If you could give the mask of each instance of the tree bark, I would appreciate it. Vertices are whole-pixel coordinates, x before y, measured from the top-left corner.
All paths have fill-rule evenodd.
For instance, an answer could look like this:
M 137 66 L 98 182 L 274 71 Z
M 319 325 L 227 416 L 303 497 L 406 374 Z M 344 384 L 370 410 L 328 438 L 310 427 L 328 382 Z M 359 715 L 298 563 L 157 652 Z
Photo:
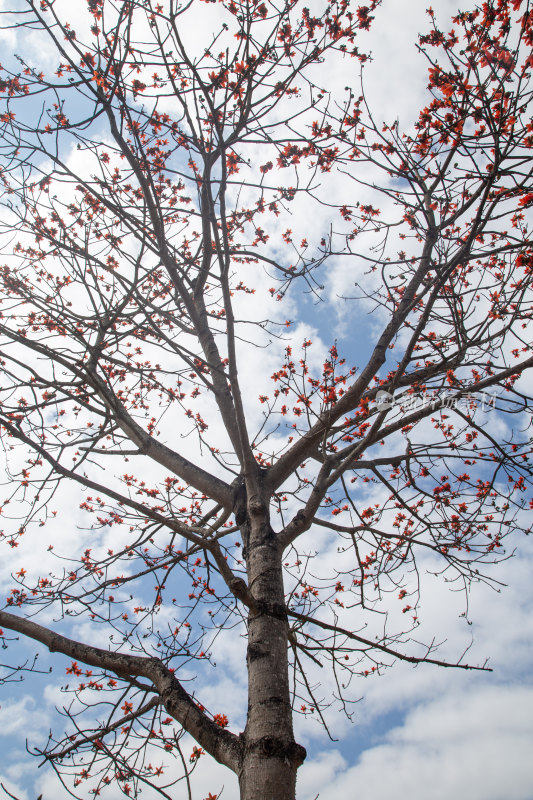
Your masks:
M 282 554 L 269 520 L 267 503 L 260 503 L 251 509 L 247 520 L 248 536 L 247 565 L 249 586 L 256 605 L 248 616 L 248 715 L 244 734 L 242 767 L 239 776 L 241 800 L 295 800 L 296 771 L 306 757 L 305 749 L 294 741 L 288 671 L 288 622 L 285 607 L 281 560 Z

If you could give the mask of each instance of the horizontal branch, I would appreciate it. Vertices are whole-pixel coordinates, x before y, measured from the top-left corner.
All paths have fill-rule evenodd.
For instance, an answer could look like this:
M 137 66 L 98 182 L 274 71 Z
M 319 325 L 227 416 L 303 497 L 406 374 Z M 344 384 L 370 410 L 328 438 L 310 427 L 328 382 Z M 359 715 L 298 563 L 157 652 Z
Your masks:
M 365 638 L 346 629 L 342 628 L 337 625 L 332 625 L 309 616 L 287 609 L 288 616 L 303 622 L 309 623 L 338 635 L 342 635 L 352 640 L 364 645 L 370 649 L 376 649 L 400 660 L 415 664 L 422 663 L 426 663 L 444 667 L 492 672 L 492 669 L 484 666 L 476 666 L 457 663 L 452 663 L 423 656 L 422 657 L 410 656 L 395 650 L 388 646 Z
M 235 772 L 239 771 L 241 759 L 241 747 L 238 736 L 220 727 L 203 712 L 177 679 L 173 671 L 164 665 L 159 659 L 139 656 L 107 650 L 82 643 L 64 636 L 28 619 L 20 617 L 4 611 L 0 611 L 0 625 L 46 646 L 50 652 L 57 652 L 84 663 L 113 673 L 126 681 L 132 677 L 143 677 L 151 681 L 168 713 L 215 759 Z

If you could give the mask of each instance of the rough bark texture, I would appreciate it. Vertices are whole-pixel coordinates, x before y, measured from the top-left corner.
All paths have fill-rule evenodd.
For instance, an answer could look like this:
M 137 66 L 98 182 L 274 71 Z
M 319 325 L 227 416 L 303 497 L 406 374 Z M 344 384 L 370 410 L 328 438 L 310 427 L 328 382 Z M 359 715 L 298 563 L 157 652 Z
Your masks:
M 266 502 L 248 503 L 248 514 L 246 522 L 248 543 L 247 564 L 249 587 L 255 601 L 255 608 L 250 611 L 248 619 L 248 709 L 247 724 L 243 736 L 244 742 L 242 767 L 239 776 L 241 800 L 295 800 L 296 771 L 305 759 L 305 749 L 294 741 L 288 674 L 288 622 L 285 608 L 280 549 L 269 520 Z
M 0 610 L 0 625 L 42 643 L 52 652 L 57 652 L 125 678 L 140 677 L 145 678 L 153 684 L 153 690 L 156 694 L 156 702 L 161 702 L 167 710 L 195 739 L 198 743 L 220 763 L 238 773 L 241 760 L 241 744 L 237 736 L 226 730 L 221 729 L 213 720 L 208 717 L 178 681 L 173 672 L 158 659 L 110 651 L 73 640 L 25 618 Z
M 4 546 L 18 547 L 20 537 L 46 525 L 55 538 L 60 517 L 50 506 L 62 480 L 82 491 L 72 541 L 50 572 L 24 547 L 6 562 L 14 585 L 0 614 L 2 647 L 16 647 L 4 628 L 101 671 L 97 680 L 69 686 L 79 698 L 64 708 L 69 728 L 56 740 L 52 732 L 41 755 L 61 773 L 95 781 L 80 796 L 91 797 L 110 783 L 128 796 L 172 796 L 166 773 L 151 766 L 152 745 L 188 764 L 178 745 L 182 730 L 196 741 L 190 764 L 205 752 L 239 776 L 241 800 L 295 800 L 297 771 L 307 754 L 293 739 L 289 669 L 314 714 L 326 723 L 305 671 L 308 658 L 334 671 L 339 703 L 346 708 L 353 679 L 399 660 L 463 669 L 486 668 L 436 659 L 437 634 L 424 647 L 417 634 L 419 597 L 417 554 L 440 561 L 434 572 L 455 587 L 494 579 L 483 569 L 506 557 L 501 539 L 527 529 L 525 488 L 533 486 L 531 441 L 512 423 L 533 406 L 524 386 L 533 358 L 525 331 L 532 318 L 530 294 L 533 277 L 531 155 L 533 0 L 487 0 L 457 17 L 448 39 L 433 20 L 416 45 L 430 63 L 427 103 L 405 132 L 372 111 L 358 85 L 320 89 L 316 77 L 348 56 L 364 64 L 364 36 L 382 0 L 355 9 L 348 0 L 323 3 L 220 0 L 211 33 L 201 0 L 174 2 L 85 0 L 89 15 L 72 29 L 69 10 L 53 0 L 15 0 L 0 13 L 0 30 L 26 32 L 49 46 L 42 73 L 33 52 L 3 59 L 0 75 L 0 235 L 3 258 L 0 268 L 0 439 L 10 461 Z M 222 627 L 236 624 L 247 638 L 248 712 L 243 733 L 226 731 L 227 715 L 203 707 L 198 696 L 215 660 L 208 651 Z M 354 288 L 342 295 L 355 304 L 339 333 L 334 315 L 319 347 L 325 359 L 305 356 L 311 340 L 298 341 L 308 316 L 306 296 L 322 297 L 333 314 L 330 291 L 340 266 Z M 324 546 L 339 559 L 310 592 L 296 591 L 309 573 L 316 526 L 329 532 Z M 287 320 L 260 301 L 267 275 L 276 302 L 291 295 L 297 318 Z M 353 631 L 356 611 L 390 620 L 376 639 Z M 483 415 L 488 391 L 498 420 L 506 414 L 513 436 L 498 435 Z M 347 341 L 351 325 L 362 332 L 361 309 L 376 310 L 365 342 Z M 75 621 L 86 623 L 98 647 L 65 637 Z M 282 567 L 289 546 L 306 555 L 286 565 L 293 592 L 285 601 Z M 311 631 L 319 660 L 290 628 L 287 620 Z M 37 667 L 16 662 L 0 683 Z M 401 625 L 390 604 L 407 598 Z M 207 38 L 183 35 L 200 20 Z M 263 372 L 271 357 L 281 362 L 270 378 Z M 250 307 L 238 299 L 257 290 L 261 292 Z M 200 680 L 188 680 L 197 658 Z M 39 625 L 37 619 L 55 619 L 54 629 Z M 82 675 L 76 661 L 65 672 Z

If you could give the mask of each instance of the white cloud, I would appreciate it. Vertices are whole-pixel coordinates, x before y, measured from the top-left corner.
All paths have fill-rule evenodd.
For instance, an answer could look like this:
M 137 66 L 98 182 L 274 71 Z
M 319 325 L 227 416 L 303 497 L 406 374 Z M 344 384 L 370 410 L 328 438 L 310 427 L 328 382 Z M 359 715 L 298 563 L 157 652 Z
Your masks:
M 47 728 L 49 721 L 46 711 L 41 707 L 36 699 L 28 695 L 24 695 L 21 699 L 14 701 L 8 700 L 0 705 L 0 737 L 21 737 L 25 739 L 29 732 L 37 732 Z
M 527 711 L 533 707 L 533 688 L 520 684 L 532 660 L 533 622 L 530 612 L 532 558 L 524 556 L 493 572 L 511 585 L 500 594 L 483 586 L 475 586 L 469 602 L 472 627 L 460 615 L 464 609 L 464 595 L 451 593 L 447 585 L 421 574 L 424 586 L 420 638 L 447 637 L 437 657 L 456 658 L 470 642 L 472 631 L 476 639 L 467 660 L 479 664 L 489 655 L 496 671 L 488 677 L 429 667 L 417 668 L 399 664 L 383 676 L 353 683 L 353 696 L 365 695 L 357 709 L 355 730 L 336 711 L 331 714 L 333 734 L 342 738 L 342 745 L 325 745 L 320 731 L 299 717 L 295 728 L 312 752 L 298 780 L 298 797 L 307 800 L 360 796 L 367 800 L 388 800 L 395 796 L 419 800 L 461 797 L 477 800 L 526 800 L 531 797 L 533 777 L 529 754 L 533 740 L 533 723 Z M 411 122 L 421 105 L 427 81 L 422 56 L 411 57 L 423 10 L 418 0 L 384 0 L 371 35 L 376 60 L 365 69 L 366 86 L 381 114 Z M 202 674 L 200 698 L 213 712 L 227 712 L 232 729 L 243 724 L 245 709 L 244 640 L 231 630 L 218 637 L 213 654 L 219 668 L 208 687 Z M 67 486 L 61 496 L 61 519 L 49 530 L 42 551 L 53 537 L 57 552 L 77 555 L 89 539 L 92 547 L 106 546 L 108 538 L 116 549 L 118 533 L 80 532 L 79 490 Z M 257 397 L 280 362 L 286 342 L 277 341 L 243 359 L 242 388 L 255 425 L 261 420 Z M 6 701 L 0 711 L 0 735 L 16 737 L 45 730 L 51 721 L 28 694 L 21 699 Z M 257 318 L 297 314 L 292 292 L 284 303 L 275 306 L 268 296 L 269 277 L 253 277 L 257 295 L 236 298 L 236 308 Z M 225 785 L 224 797 L 235 797 L 236 778 L 205 756 L 193 776 L 194 798 L 201 798 Z M 8 554 L 3 571 L 16 570 L 23 564 L 37 575 L 50 568 L 34 538 Z M 351 264 L 344 268 L 333 266 L 327 277 L 328 312 L 334 307 L 336 294 L 353 287 L 354 275 L 362 266 Z M 308 336 L 316 342 L 309 352 L 319 370 L 325 345 L 309 322 L 288 332 L 294 343 Z M 330 569 L 338 554 L 334 539 L 320 530 L 307 546 L 323 545 L 320 570 Z M 65 797 L 51 771 L 34 784 L 45 797 Z M 377 738 L 373 724 L 393 712 L 406 714 L 404 722 Z M 329 697 L 336 690 L 333 678 L 312 667 L 309 675 L 322 682 L 322 694 Z M 367 738 L 367 745 L 358 761 L 346 751 L 355 732 Z M 310 230 L 308 207 L 289 221 L 297 236 Z M 437 0 L 433 5 L 443 21 L 456 9 L 454 0 Z M 5 772 L 10 780 L 23 784 L 25 775 L 18 762 Z M 347 185 L 331 176 L 323 176 L 328 192 L 344 191 Z M 340 61 L 336 73 L 327 78 L 333 83 L 346 82 L 346 61 Z M 87 641 L 96 641 L 95 627 L 85 624 L 76 630 Z M 49 703 L 63 698 L 52 684 L 43 693 Z M 357 616 L 345 614 L 354 630 L 358 627 Z M 320 236 L 322 220 L 316 219 L 312 227 Z M 194 454 L 198 449 L 189 436 L 188 446 Z M 212 405 L 205 416 L 217 420 Z M 23 789 L 13 790 L 21 799 L 27 796 Z M 495 416 L 491 423 L 493 433 L 500 420 Z M 241 354 L 249 349 L 239 344 Z
M 333 776 L 313 768 L 313 785 L 307 790 L 304 768 L 302 782 L 306 789 L 301 800 L 311 800 L 318 795 L 321 800 L 333 800 L 339 797 L 352 797 L 358 791 L 368 800 L 388 800 L 392 797 L 408 797 L 412 800 L 448 800 L 451 796 L 479 800 L 529 800 L 533 783 L 533 764 L 529 758 L 533 739 L 533 720 L 530 711 L 533 700 L 533 688 L 508 686 L 444 696 L 419 706 L 409 713 L 403 725 L 392 729 L 381 742 L 365 751 L 356 765 L 348 768 L 342 763 Z M 332 759 L 339 764 L 339 753 L 335 752 Z M 318 756 L 325 761 L 325 754 Z

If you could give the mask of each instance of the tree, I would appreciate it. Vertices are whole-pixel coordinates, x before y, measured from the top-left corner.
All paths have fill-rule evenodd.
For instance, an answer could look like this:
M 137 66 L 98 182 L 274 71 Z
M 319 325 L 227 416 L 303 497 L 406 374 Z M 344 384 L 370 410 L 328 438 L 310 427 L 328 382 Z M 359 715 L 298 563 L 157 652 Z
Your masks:
M 5 25 L 23 27 L 56 61 L 47 69 L 23 54 L 3 69 L 2 156 L 4 263 L 1 269 L 2 438 L 12 472 L 3 540 L 12 548 L 43 540 L 38 528 L 57 532 L 55 503 L 76 485 L 88 528 L 71 531 L 72 552 L 60 554 L 55 571 L 34 576 L 21 564 L 0 619 L 4 643 L 11 652 L 20 635 L 68 658 L 66 671 L 76 683 L 66 731 L 38 752 L 62 774 L 74 771 L 74 788 L 89 780 L 98 794 L 112 781 L 133 797 L 147 784 L 169 797 L 162 766 L 155 769 L 144 754 L 154 746 L 188 766 L 179 742 L 184 731 L 197 741 L 189 762 L 195 764 L 204 751 L 238 775 L 242 800 L 291 800 L 305 751 L 293 738 L 293 712 L 327 719 L 308 670 L 327 663 L 335 673 L 340 703 L 348 702 L 352 677 L 380 673 L 395 660 L 470 669 L 482 666 L 440 659 L 434 644 L 416 641 L 418 619 L 417 564 L 428 553 L 454 588 L 490 578 L 489 565 L 504 557 L 504 537 L 527 529 L 526 508 L 531 480 L 530 443 L 518 427 L 486 425 L 485 407 L 501 421 L 519 419 L 530 403 L 523 377 L 533 361 L 526 329 L 531 316 L 532 247 L 528 227 L 531 193 L 533 11 L 525 0 L 490 0 L 455 17 L 451 33 L 440 30 L 433 10 L 419 46 L 429 66 L 428 103 L 410 129 L 375 118 L 363 89 L 323 89 L 324 65 L 352 71 L 367 59 L 363 38 L 381 4 L 353 7 L 343 0 L 314 13 L 300 3 L 222 1 L 217 4 L 90 0 L 74 21 L 56 0 L 25 0 L 15 12 L 4 12 Z M 224 709 L 207 710 L 186 682 L 192 662 L 213 664 L 217 632 L 237 625 L 247 640 L 248 706 L 245 731 L 230 732 Z M 320 303 L 327 272 L 340 264 L 353 272 L 351 297 L 345 297 L 344 324 L 362 332 L 361 310 L 372 312 L 356 365 L 348 364 L 332 331 L 325 357 L 283 312 L 299 314 L 297 297 Z M 333 567 L 313 551 L 317 529 L 337 554 Z M 268 344 L 284 356 L 271 377 L 264 373 Z M 298 211 L 317 220 L 297 239 Z M 208 9 L 213 32 L 202 30 Z M 64 508 L 60 525 L 72 525 Z

